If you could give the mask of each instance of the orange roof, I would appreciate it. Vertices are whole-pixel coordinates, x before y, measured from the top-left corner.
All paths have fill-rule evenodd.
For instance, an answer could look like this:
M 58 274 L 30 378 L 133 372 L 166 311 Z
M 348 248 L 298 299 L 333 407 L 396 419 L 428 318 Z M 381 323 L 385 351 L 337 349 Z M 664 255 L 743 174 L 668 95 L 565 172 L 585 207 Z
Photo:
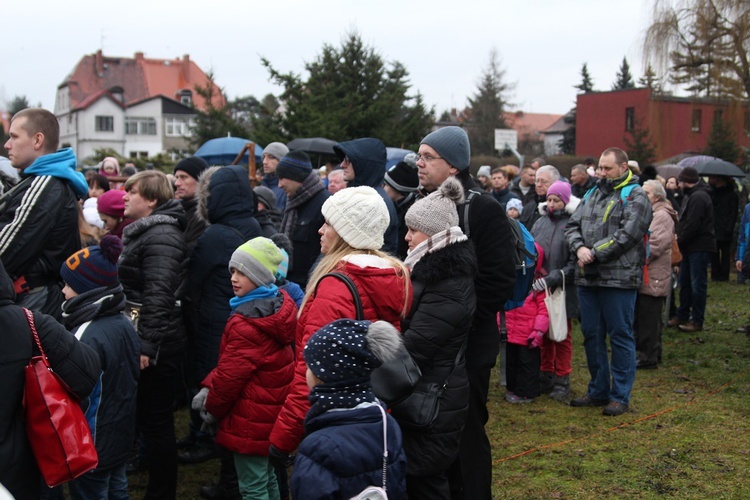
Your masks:
M 125 105 L 160 95 L 179 101 L 179 92 L 186 89 L 192 91 L 193 102 L 198 109 L 205 109 L 206 101 L 194 90 L 197 85 L 203 87 L 209 82 L 208 76 L 186 55 L 181 58 L 171 59 L 157 59 L 145 58 L 141 52 L 136 53 L 134 58 L 110 57 L 103 56 L 101 50 L 94 54 L 84 56 L 61 85 L 69 87 L 71 108 L 81 107 L 84 100 L 103 91 L 111 91 L 117 87 L 121 88 Z M 217 85 L 217 91 L 212 100 L 215 107 L 222 107 L 226 102 Z
M 508 112 L 503 113 L 503 117 L 508 127 L 517 131 L 519 140 L 528 139 L 538 139 L 540 133 L 546 129 L 562 117 L 564 115 L 554 114 L 530 113 L 526 113 L 522 111 Z

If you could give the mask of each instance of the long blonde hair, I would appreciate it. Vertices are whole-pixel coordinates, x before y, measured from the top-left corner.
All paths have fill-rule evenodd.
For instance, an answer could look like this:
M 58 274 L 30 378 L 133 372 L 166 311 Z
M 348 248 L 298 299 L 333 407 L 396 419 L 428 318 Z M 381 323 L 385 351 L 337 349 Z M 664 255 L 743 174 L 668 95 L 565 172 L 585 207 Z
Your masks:
M 352 255 L 373 255 L 386 260 L 395 270 L 398 277 L 404 280 L 405 286 L 405 298 L 403 307 L 400 315 L 402 319 L 406 317 L 409 312 L 410 283 L 409 272 L 405 265 L 399 260 L 388 254 L 378 250 L 367 250 L 352 248 L 341 236 L 336 233 L 336 240 L 331 247 L 330 251 L 321 259 L 315 268 L 308 282 L 305 295 L 302 303 L 299 309 L 298 318 L 306 304 L 315 291 L 318 283 L 323 276 L 335 270 L 336 268 L 345 257 Z

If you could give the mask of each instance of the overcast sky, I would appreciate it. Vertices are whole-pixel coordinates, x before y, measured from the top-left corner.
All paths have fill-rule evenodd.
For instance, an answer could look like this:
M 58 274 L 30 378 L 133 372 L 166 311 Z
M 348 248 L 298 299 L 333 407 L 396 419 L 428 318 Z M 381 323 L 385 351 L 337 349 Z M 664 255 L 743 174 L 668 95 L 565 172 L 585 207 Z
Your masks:
M 5 2 L 2 9 L 3 52 L 0 65 L 0 106 L 17 95 L 25 95 L 31 104 L 53 109 L 56 88 L 82 57 L 102 48 L 105 56 L 132 57 L 137 50 L 152 58 L 167 59 L 188 54 L 204 71 L 213 70 L 217 82 L 229 96 L 278 94 L 281 90 L 268 81 L 268 74 L 259 61 L 263 55 L 281 72 L 303 72 L 304 62 L 314 60 L 325 42 L 338 46 L 346 31 L 357 30 L 366 43 L 375 47 L 386 61 L 400 61 L 408 70 L 414 91 L 419 90 L 438 115 L 450 107 L 462 108 L 473 93 L 493 47 L 497 49 L 508 81 L 517 84 L 512 99 L 515 108 L 528 112 L 563 114 L 574 105 L 582 64 L 586 61 L 596 90 L 610 90 L 623 57 L 627 57 L 636 81 L 642 75 L 641 40 L 649 19 L 652 0 L 528 0 L 520 2 L 497 0 L 420 0 L 322 1 L 164 0 L 113 2 L 82 0 L 35 0 L 32 5 L 21 1 Z

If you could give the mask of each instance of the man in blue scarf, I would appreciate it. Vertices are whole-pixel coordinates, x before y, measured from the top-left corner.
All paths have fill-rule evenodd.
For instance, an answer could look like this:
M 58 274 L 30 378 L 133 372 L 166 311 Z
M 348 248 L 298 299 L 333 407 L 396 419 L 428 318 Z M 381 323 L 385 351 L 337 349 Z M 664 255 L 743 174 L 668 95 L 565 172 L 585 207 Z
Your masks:
M 87 195 L 88 187 L 83 175 L 76 171 L 76 158 L 71 148 L 57 150 L 59 139 L 59 124 L 54 114 L 44 109 L 28 108 L 13 115 L 9 131 L 9 138 L 5 145 L 12 166 L 19 170 L 22 180 L 0 198 L 0 258 L 14 283 L 19 305 L 60 318 L 63 296 L 61 290 L 59 270 L 66 258 L 81 248 L 78 226 L 78 199 Z

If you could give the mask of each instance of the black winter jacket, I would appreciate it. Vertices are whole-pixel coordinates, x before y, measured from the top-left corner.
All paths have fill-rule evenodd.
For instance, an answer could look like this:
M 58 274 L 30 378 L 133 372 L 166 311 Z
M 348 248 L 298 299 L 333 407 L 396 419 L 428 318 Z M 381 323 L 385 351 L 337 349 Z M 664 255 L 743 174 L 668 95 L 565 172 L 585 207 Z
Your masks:
M 33 355 L 39 355 L 38 349 L 34 347 L 28 323 L 22 308 L 15 305 L 12 281 L 0 262 L 0 319 L 2 342 L 0 353 L 0 391 L 3 396 L 3 402 L 0 406 L 0 481 L 16 499 L 30 499 L 39 498 L 41 492 L 39 471 L 27 440 L 22 405 L 25 384 L 24 369 Z M 98 356 L 92 349 L 80 342 L 53 318 L 39 313 L 34 313 L 36 327 L 43 347 L 54 370 L 78 397 L 85 398 L 95 386 L 101 369 Z
M 733 240 L 734 236 L 734 228 L 738 218 L 739 212 L 739 195 L 733 179 L 726 186 L 714 188 L 711 193 L 713 203 L 715 228 L 715 236 L 717 241 L 721 241 L 728 242 Z
M 185 225 L 185 215 L 181 204 L 175 200 L 170 200 L 157 208 L 149 215 L 135 221 L 126 227 L 123 234 L 123 250 L 118 263 L 120 282 L 129 301 L 141 304 L 138 332 L 141 342 L 141 353 L 152 359 L 156 359 L 161 348 L 182 349 L 186 340 L 180 309 L 176 302 L 182 298 L 182 286 L 187 267 L 187 251 L 183 233 Z
M 383 199 L 388 209 L 390 220 L 389 224 L 384 235 L 384 244 L 382 250 L 392 255 L 397 255 L 399 242 L 398 237 L 399 221 L 395 206 L 393 202 L 382 187 L 386 170 L 387 154 L 385 146 L 379 139 L 369 138 L 362 138 L 336 144 L 333 149 L 341 161 L 345 156 L 350 159 L 355 173 L 355 179 L 348 183 L 347 187 L 366 186 L 374 188 Z
M 403 261 L 408 253 L 408 244 L 405 239 L 408 229 L 405 222 L 405 216 L 409 209 L 417 199 L 417 192 L 409 193 L 395 204 L 399 223 L 398 240 L 398 251 L 396 256 Z
M 190 255 L 198 240 L 205 230 L 207 225 L 205 220 L 200 217 L 197 213 L 197 208 L 198 202 L 197 197 L 192 197 L 192 198 L 180 200 L 185 213 L 186 226 L 184 231 L 186 247 L 188 252 L 188 256 Z
M 287 279 L 298 284 L 304 289 L 307 284 L 309 273 L 320 255 L 320 236 L 317 232 L 325 222 L 322 212 L 322 205 L 331 194 L 326 189 L 322 189 L 309 200 L 297 208 L 297 217 L 296 224 L 289 236 L 293 246 L 293 253 Z
M 464 357 L 451 375 L 458 352 L 468 337 L 476 306 L 474 280 L 478 271 L 473 243 L 465 240 L 424 255 L 415 265 L 411 275 L 414 291 L 414 297 L 411 312 L 402 325 L 405 346 L 421 369 L 423 381 L 443 383 L 448 379 L 448 384 L 440 403 L 440 411 L 434 426 L 427 431 L 402 429 L 407 460 L 407 472 L 412 475 L 424 475 L 435 474 L 445 471 L 457 456 L 459 443 L 468 410 L 468 380 Z
M 257 220 L 253 217 L 254 207 L 254 198 L 251 185 L 246 170 L 238 166 L 227 166 L 216 170 L 211 169 L 202 176 L 197 195 L 199 217 L 208 222 L 207 228 L 196 244 L 189 262 L 187 292 L 196 322 L 195 335 L 193 339 L 193 374 L 196 383 L 201 382 L 217 364 L 222 334 L 231 312 L 229 301 L 234 295 L 231 284 L 228 264 L 233 252 L 242 244 L 256 237 L 263 236 Z
M 716 240 L 714 232 L 714 219 L 713 206 L 709 192 L 709 187 L 701 181 L 694 186 L 683 190 L 684 195 L 676 231 L 680 250 L 682 253 L 691 252 L 716 252 Z

